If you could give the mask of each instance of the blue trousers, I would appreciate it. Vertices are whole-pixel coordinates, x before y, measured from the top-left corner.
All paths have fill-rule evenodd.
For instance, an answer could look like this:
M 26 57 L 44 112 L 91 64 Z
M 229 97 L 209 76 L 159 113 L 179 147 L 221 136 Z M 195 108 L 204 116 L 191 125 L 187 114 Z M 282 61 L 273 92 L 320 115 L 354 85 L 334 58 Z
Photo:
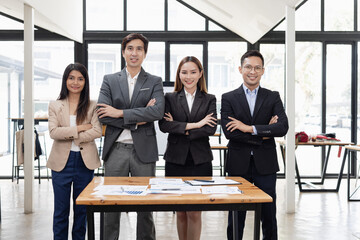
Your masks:
M 54 196 L 54 204 L 53 227 L 54 240 L 67 240 L 68 238 L 70 204 L 71 189 L 73 184 L 73 215 L 72 240 L 84 240 L 86 232 L 86 206 L 76 205 L 76 198 L 92 179 L 94 175 L 94 171 L 87 168 L 84 163 L 80 152 L 75 152 L 71 151 L 65 168 L 61 172 L 52 171 L 52 180 Z
M 246 174 L 241 176 L 262 190 L 273 198 L 273 202 L 267 203 L 262 204 L 261 215 L 262 228 L 263 236 L 263 240 L 278 240 L 277 231 L 276 208 L 276 173 L 267 175 L 260 175 L 257 171 L 253 159 L 251 159 L 249 168 Z M 245 225 L 246 211 L 238 211 L 239 236 L 241 240 L 243 237 L 243 232 Z M 232 212 L 229 212 L 228 226 L 227 230 L 227 234 L 228 240 L 233 240 L 233 231 Z

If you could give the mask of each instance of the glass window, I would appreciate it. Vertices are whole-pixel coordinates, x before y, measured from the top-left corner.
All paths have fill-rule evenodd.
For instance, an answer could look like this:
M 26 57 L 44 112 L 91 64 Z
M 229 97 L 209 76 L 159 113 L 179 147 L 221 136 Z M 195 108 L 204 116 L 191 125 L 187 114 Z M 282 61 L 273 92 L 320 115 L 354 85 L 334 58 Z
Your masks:
M 336 133 L 336 137 L 342 141 L 347 142 L 351 141 L 351 128 L 346 123 L 351 115 L 351 73 L 352 59 L 351 54 L 352 52 L 351 45 L 341 45 L 327 44 L 326 64 L 327 62 L 326 71 L 326 133 Z M 335 173 L 339 171 L 341 163 L 341 161 L 336 161 L 334 158 L 333 161 L 329 160 L 328 173 Z M 331 155 L 336 156 L 339 149 L 334 148 Z
M 164 30 L 164 0 L 132 0 L 127 2 L 127 30 Z
M 260 86 L 267 88 L 273 91 L 278 91 L 284 105 L 284 93 L 285 71 L 285 44 L 260 44 L 260 51 L 264 58 L 264 62 L 265 71 L 260 83 Z M 280 171 L 283 172 L 284 165 L 279 161 Z M 278 148 L 277 154 L 279 159 L 281 159 L 281 155 L 280 148 L 276 147 Z
M 104 75 L 113 73 L 121 71 L 121 44 L 88 44 L 88 67 L 90 82 L 90 95 L 91 99 L 97 100 L 102 83 Z
M 354 29 L 354 1 L 352 0 L 344 0 L 340 2 L 336 0 L 328 0 L 324 2 L 325 21 L 324 25 L 325 31 L 353 31 Z
M 274 91 L 278 91 L 284 103 L 284 93 L 285 71 L 285 44 L 260 44 L 260 51 L 264 58 L 265 64 L 264 62 L 265 71 L 260 83 L 261 86 L 270 89 Z
M 146 71 L 154 75 L 159 76 L 161 77 L 164 82 L 165 80 L 165 43 L 163 42 L 149 42 L 148 51 L 145 59 L 142 65 L 145 71 Z
M 23 78 L 24 64 L 23 60 L 24 52 L 24 46 L 23 41 L 5 42 L 0 42 L 0 94 L 1 98 L 0 107 L 0 124 L 8 129 L 0 137 L 0 152 L 12 150 L 13 132 L 13 125 L 8 118 L 14 118 L 23 117 L 23 103 L 24 93 Z M 34 46 L 34 99 L 35 117 L 48 117 L 48 101 L 57 99 L 61 87 L 62 75 L 66 66 L 74 61 L 74 43 L 71 41 L 35 41 Z M 6 171 L 10 176 L 11 170 L 11 162 L 3 166 L 9 166 Z M 47 123 L 39 127 L 39 129 L 47 129 Z M 47 149 L 51 149 L 51 144 L 49 144 Z
M 171 44 L 170 47 L 170 80 L 171 82 L 175 82 L 176 75 L 176 71 L 179 63 L 184 57 L 189 56 L 194 56 L 199 59 L 202 64 L 203 64 L 203 45 L 201 44 Z
M 34 88 L 35 110 L 35 117 L 40 117 L 47 114 L 48 108 L 48 102 L 57 98 L 60 92 L 63 72 L 67 65 L 74 62 L 74 44 L 71 40 L 66 42 L 60 41 L 36 41 L 34 45 Z
M 0 44 L 0 92 L 1 103 L 0 101 L 0 123 L 4 130 L 0 137 L 0 152 L 7 152 L 12 150 L 12 146 L 8 143 L 12 144 L 13 136 L 13 126 L 11 122 L 8 118 L 14 118 L 21 117 L 21 110 L 20 106 L 21 102 L 21 97 L 19 89 L 23 80 L 23 64 L 24 48 L 23 41 L 2 41 Z M 8 173 L 10 174 L 12 168 L 9 168 Z M 11 161 L 8 165 L 11 166 Z
M 305 131 L 308 135 L 315 135 L 321 132 L 321 115 L 322 111 L 321 107 L 322 85 L 322 74 L 321 70 L 322 66 L 322 44 L 315 42 L 297 42 L 295 46 L 295 54 L 296 58 L 295 67 L 295 124 L 295 132 Z M 296 154 L 301 175 L 316 176 L 321 172 L 321 148 L 307 147 L 300 147 L 296 149 Z
M 241 85 L 243 81 L 238 69 L 240 65 L 240 59 L 242 55 L 246 52 L 247 48 L 246 42 L 209 42 L 208 47 L 208 74 L 207 78 L 208 82 L 208 89 L 209 93 L 216 95 L 217 101 L 220 102 L 222 94 L 233 90 L 237 88 Z
M 225 31 L 225 29 L 224 29 L 215 23 L 211 21 L 209 21 L 209 31 Z
M 24 28 L 23 23 L 21 23 L 17 21 L 11 19 L 7 17 L 0 15 L 0 29 L 3 30 L 23 30 Z
M 295 75 L 296 79 L 295 86 L 296 91 L 295 96 L 296 101 L 295 131 L 305 131 L 309 134 L 317 134 L 321 132 L 321 116 L 322 108 L 321 110 L 322 84 L 322 74 L 321 70 L 322 66 L 322 44 L 315 42 L 297 42 L 295 46 L 296 55 Z
M 178 31 L 182 30 L 183 31 L 204 31 L 205 29 L 205 18 L 204 18 L 193 11 L 182 4 L 176 1 L 168 1 L 168 30 Z
M 112 30 L 119 31 L 123 30 L 123 1 L 115 0 L 104 0 L 100 1 L 96 0 L 86 0 L 86 30 Z
M 312 0 L 305 3 L 302 6 L 296 10 L 295 17 L 295 29 L 298 31 L 320 31 L 321 29 L 321 0 Z
M 308 1 L 296 10 L 295 15 L 295 27 L 296 31 L 320 31 L 321 29 L 321 0 L 310 0 L 312 1 Z M 282 23 L 273 30 L 275 31 L 285 31 L 286 29 L 286 18 L 285 20 L 281 22 Z

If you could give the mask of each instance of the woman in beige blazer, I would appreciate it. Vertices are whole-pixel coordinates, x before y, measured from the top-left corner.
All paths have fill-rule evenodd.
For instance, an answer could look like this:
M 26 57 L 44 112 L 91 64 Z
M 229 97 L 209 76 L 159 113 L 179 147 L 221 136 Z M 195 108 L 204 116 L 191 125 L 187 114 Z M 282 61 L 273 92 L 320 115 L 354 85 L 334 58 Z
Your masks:
M 100 166 L 100 162 L 96 145 L 94 139 L 101 137 L 101 127 L 96 112 L 96 102 L 90 101 L 89 94 L 89 79 L 87 70 L 82 64 L 77 63 L 68 65 L 63 74 L 62 85 L 61 91 L 58 100 L 50 102 L 49 107 L 49 128 L 50 136 L 54 141 L 48 161 L 47 165 L 52 171 L 52 179 L 54 194 L 54 207 L 53 226 L 54 240 L 61 240 L 68 239 L 69 218 L 71 186 L 73 186 L 73 204 L 74 218 L 72 230 L 72 239 L 84 240 L 86 231 L 86 207 L 76 205 L 75 201 L 77 197 L 86 186 L 92 179 L 94 175 L 94 170 Z

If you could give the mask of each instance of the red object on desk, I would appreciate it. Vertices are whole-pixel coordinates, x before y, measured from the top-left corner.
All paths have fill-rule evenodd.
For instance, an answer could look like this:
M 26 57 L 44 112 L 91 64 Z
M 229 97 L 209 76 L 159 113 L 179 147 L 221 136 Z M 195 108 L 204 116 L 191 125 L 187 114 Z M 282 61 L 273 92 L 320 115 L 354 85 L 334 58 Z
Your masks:
M 321 140 L 329 140 L 340 141 L 340 140 L 335 138 L 327 137 L 323 135 L 318 135 L 317 134 L 316 139 Z

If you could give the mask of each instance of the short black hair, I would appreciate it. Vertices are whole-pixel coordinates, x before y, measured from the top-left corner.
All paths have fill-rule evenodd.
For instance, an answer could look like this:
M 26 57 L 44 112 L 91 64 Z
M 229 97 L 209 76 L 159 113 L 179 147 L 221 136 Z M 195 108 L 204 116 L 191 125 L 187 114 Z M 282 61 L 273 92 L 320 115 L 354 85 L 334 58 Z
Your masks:
M 123 38 L 122 45 L 121 44 L 122 51 L 125 51 L 126 45 L 131 41 L 136 39 L 140 39 L 144 44 L 144 50 L 146 55 L 147 53 L 149 40 L 143 35 L 139 33 L 132 33 Z
M 245 59 L 245 58 L 252 57 L 258 57 L 262 60 L 262 64 L 264 67 L 264 60 L 263 56 L 259 51 L 255 50 L 250 50 L 248 51 L 244 54 L 243 55 L 241 58 L 241 66 L 242 66 Z

